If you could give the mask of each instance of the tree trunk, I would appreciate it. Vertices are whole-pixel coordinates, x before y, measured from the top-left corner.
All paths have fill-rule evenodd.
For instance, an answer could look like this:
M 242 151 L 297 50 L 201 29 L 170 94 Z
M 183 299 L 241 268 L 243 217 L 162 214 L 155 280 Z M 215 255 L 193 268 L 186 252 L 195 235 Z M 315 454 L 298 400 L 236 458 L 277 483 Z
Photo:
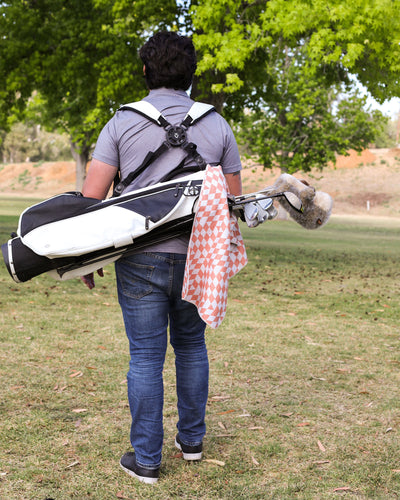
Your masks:
M 86 176 L 86 168 L 89 158 L 89 150 L 90 150 L 88 146 L 84 146 L 79 148 L 75 143 L 71 143 L 71 149 L 72 155 L 76 163 L 76 191 L 82 191 L 83 184 Z
M 225 94 L 223 93 L 216 94 L 211 91 L 211 83 L 207 86 L 201 85 L 201 78 L 206 78 L 208 75 L 203 75 L 200 79 L 195 74 L 193 81 L 191 91 L 191 98 L 195 100 L 198 99 L 202 102 L 207 103 L 213 105 L 218 113 L 222 114 L 223 109 L 223 105 L 225 101 Z

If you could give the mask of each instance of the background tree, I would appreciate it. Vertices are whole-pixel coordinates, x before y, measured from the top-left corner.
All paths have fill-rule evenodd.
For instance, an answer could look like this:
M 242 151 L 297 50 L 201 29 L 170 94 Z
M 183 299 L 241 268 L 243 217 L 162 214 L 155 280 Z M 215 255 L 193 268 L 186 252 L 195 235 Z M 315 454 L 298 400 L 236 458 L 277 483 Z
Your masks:
M 251 151 L 257 154 L 266 167 L 276 165 L 289 172 L 322 168 L 339 153 L 344 154 L 350 148 L 360 150 L 368 145 L 386 122 L 379 112 L 371 113 L 365 110 L 366 99 L 359 96 L 354 81 L 354 74 L 379 101 L 400 94 L 400 86 L 397 73 L 400 62 L 399 38 L 400 34 L 400 3 L 387 0 L 356 1 L 352 2 L 317 0 L 279 0 L 244 2 L 232 0 L 211 1 L 204 0 L 193 6 L 194 40 L 202 55 L 198 73 L 213 77 L 212 89 L 220 98 L 214 96 L 214 101 L 225 103 L 225 114 L 239 122 L 240 137 L 247 141 Z M 335 102 L 341 94 L 340 101 L 335 110 Z
M 379 102 L 400 94 L 400 83 L 398 76 L 400 61 L 399 39 L 400 35 L 400 2 L 389 0 L 355 0 L 351 2 L 340 0 L 257 0 L 246 2 L 234 0 L 201 0 L 192 6 L 193 37 L 201 56 L 198 74 L 213 73 L 215 81 L 222 73 L 224 82 L 214 82 L 213 91 L 233 94 L 247 101 L 255 99 L 252 90 L 258 89 L 259 83 L 268 81 L 268 69 L 276 58 L 276 51 L 284 52 L 288 48 L 293 49 L 304 46 L 310 70 L 315 74 L 324 74 L 328 81 L 349 83 L 349 74 L 353 74 Z
M 277 165 L 282 171 L 293 173 L 299 170 L 308 171 L 314 168 L 321 169 L 335 159 L 335 154 L 346 154 L 350 148 L 360 151 L 368 146 L 385 126 L 387 119 L 378 111 L 371 112 L 366 109 L 366 97 L 359 96 L 357 90 L 342 95 L 340 84 L 331 84 L 323 74 L 314 74 L 310 71 L 307 58 L 303 56 L 304 48 L 297 51 L 286 49 L 285 58 L 275 62 L 274 67 L 269 69 L 269 89 L 266 100 L 261 99 L 255 110 L 246 109 L 235 128 L 240 142 L 247 145 L 248 152 L 257 156 L 266 169 Z
M 77 188 L 81 185 L 89 152 L 104 124 L 122 103 L 141 98 L 146 92 L 137 50 L 153 31 L 161 29 L 180 30 L 193 36 L 199 57 L 198 71 L 193 86 L 193 97 L 213 103 L 228 119 L 240 119 L 243 108 L 264 114 L 271 120 L 275 111 L 276 126 L 267 128 L 269 134 L 286 125 L 293 133 L 303 126 L 302 131 L 312 129 L 307 140 L 322 143 L 321 127 L 328 132 L 335 117 L 344 123 L 338 114 L 322 117 L 322 103 L 340 90 L 350 91 L 353 73 L 379 101 L 400 94 L 398 71 L 400 64 L 400 3 L 389 0 L 284 0 L 151 0 L 68 0 L 10 0 L 0 4 L 0 128 L 7 127 L 9 115 L 20 116 L 33 92 L 37 90 L 43 101 L 39 115 L 41 123 L 67 131 L 77 156 Z M 326 158 L 312 149 L 305 150 L 297 156 L 304 159 L 305 165 L 315 165 L 319 156 L 321 167 Z M 306 103 L 306 95 L 311 91 L 316 100 L 314 115 Z M 325 147 L 331 151 L 343 146 L 339 140 L 325 141 Z M 360 134 L 353 133 L 353 148 L 361 147 Z M 265 160 L 270 153 L 268 149 L 262 149 L 258 152 Z M 367 131 L 372 122 L 364 119 L 363 132 Z M 300 150 L 299 135 L 291 141 Z M 281 141 L 279 134 L 269 142 Z M 346 127 L 351 122 L 347 114 Z M 262 144 L 267 144 L 263 134 Z
M 155 0 L 151 2 L 115 2 L 104 0 L 12 0 L 0 5 L 0 128 L 7 128 L 9 115 L 21 116 L 34 91 L 38 91 L 43 101 L 40 111 L 40 123 L 65 130 L 68 134 L 77 160 L 77 189 L 81 187 L 90 150 L 104 124 L 122 103 L 143 97 L 145 90 L 142 68 L 137 53 L 138 48 L 154 26 L 162 26 L 175 18 L 177 8 L 175 2 Z M 124 26 L 128 22 L 129 32 L 120 28 L 124 5 L 130 3 L 129 17 L 123 19 Z

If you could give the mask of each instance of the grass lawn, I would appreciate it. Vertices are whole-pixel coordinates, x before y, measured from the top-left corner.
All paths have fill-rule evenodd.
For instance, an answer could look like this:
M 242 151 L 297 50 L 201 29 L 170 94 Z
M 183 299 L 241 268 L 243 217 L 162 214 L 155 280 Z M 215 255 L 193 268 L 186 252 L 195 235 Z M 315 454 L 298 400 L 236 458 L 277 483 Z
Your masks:
M 143 485 L 130 478 L 118 466 L 120 455 L 129 449 L 130 412 L 127 405 L 125 377 L 128 361 L 128 348 L 115 291 L 113 266 L 106 268 L 105 278 L 97 280 L 97 287 L 90 292 L 78 279 L 59 284 L 44 275 L 23 284 L 15 284 L 2 264 L 0 268 L 0 379 L 2 395 L 0 406 L 0 498 L 41 500 L 126 499 L 329 499 L 333 498 L 392 499 L 400 498 L 400 268 L 400 224 L 393 222 L 371 222 L 334 218 L 326 227 L 311 233 L 288 221 L 274 221 L 252 230 L 242 226 L 250 263 L 231 281 L 227 316 L 220 327 L 207 333 L 211 373 L 204 461 L 192 464 L 185 463 L 173 445 L 176 421 L 173 355 L 170 348 L 165 367 L 165 442 L 160 481 L 154 486 Z M 0 199 L 0 242 L 5 242 L 18 223 L 13 208 Z

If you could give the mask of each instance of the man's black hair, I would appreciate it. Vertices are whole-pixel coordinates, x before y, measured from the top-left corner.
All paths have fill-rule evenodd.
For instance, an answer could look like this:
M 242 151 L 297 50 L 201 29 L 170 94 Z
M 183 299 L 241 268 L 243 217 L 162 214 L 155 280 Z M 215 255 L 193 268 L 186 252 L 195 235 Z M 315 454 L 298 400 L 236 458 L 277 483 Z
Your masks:
M 190 38 L 178 34 L 174 32 L 159 32 L 151 37 L 143 46 L 140 50 L 139 54 L 145 66 L 145 77 L 148 88 L 153 89 L 164 87 L 179 90 L 186 90 L 190 87 L 197 64 L 195 48 Z

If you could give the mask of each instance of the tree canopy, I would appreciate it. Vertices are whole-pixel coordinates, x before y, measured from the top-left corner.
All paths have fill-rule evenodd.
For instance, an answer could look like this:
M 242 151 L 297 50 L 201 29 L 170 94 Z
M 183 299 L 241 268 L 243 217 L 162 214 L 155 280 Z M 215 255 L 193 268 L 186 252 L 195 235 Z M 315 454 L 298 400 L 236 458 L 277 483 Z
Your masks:
M 136 52 L 148 34 L 146 30 L 152 24 L 151 16 L 158 12 L 159 25 L 163 26 L 174 13 L 166 15 L 165 2 L 155 0 L 151 4 L 154 13 L 150 13 L 149 2 L 139 1 L 131 3 L 130 16 L 124 19 L 124 24 L 129 30 L 119 29 L 122 4 L 127 2 L 112 2 L 104 0 L 11 0 L 0 5 L 0 123 L 1 128 L 7 127 L 9 115 L 22 115 L 35 90 L 44 102 L 40 109 L 40 121 L 54 128 L 59 127 L 68 133 L 79 160 L 77 177 L 82 179 L 90 148 L 95 141 L 102 127 L 119 106 L 125 102 L 142 98 L 146 92 L 141 65 Z
M 141 64 L 137 54 L 138 49 L 152 32 L 162 29 L 175 30 L 192 35 L 198 52 L 198 69 L 192 91 L 192 97 L 212 103 L 229 119 L 243 119 L 243 109 L 257 113 L 258 123 L 270 121 L 265 133 L 271 134 L 270 144 L 278 139 L 274 134 L 281 126 L 290 132 L 297 112 L 297 127 L 310 132 L 307 142 L 318 140 L 322 144 L 321 127 L 328 133 L 333 127 L 329 120 L 349 124 L 351 120 L 334 114 L 324 119 L 309 110 L 332 106 L 332 96 L 346 91 L 351 92 L 353 74 L 379 102 L 400 94 L 400 2 L 388 0 L 259 0 L 135 0 L 9 0 L 0 4 L 0 128 L 7 128 L 10 116 L 21 116 L 35 90 L 43 101 L 39 114 L 41 122 L 67 131 L 80 159 L 78 177 L 82 177 L 89 151 L 105 123 L 122 103 L 142 98 L 146 93 Z M 318 155 L 311 162 L 305 158 L 313 154 L 304 141 L 302 150 L 303 168 L 316 163 Z M 360 134 L 353 133 L 351 147 L 361 147 Z M 325 136 L 326 147 L 333 151 L 339 147 L 339 141 L 328 141 Z M 261 149 L 257 151 L 267 165 L 268 148 Z M 371 130 L 366 116 L 362 131 Z M 279 126 L 271 127 L 271 119 Z M 320 157 L 321 167 L 326 157 Z
M 199 73 L 210 71 L 225 77 L 214 85 L 214 90 L 233 94 L 239 91 L 250 100 L 254 99 L 247 86 L 259 87 L 251 83 L 266 82 L 269 75 L 267 66 L 273 66 L 275 59 L 285 57 L 285 48 L 305 47 L 310 74 L 324 74 L 330 81 L 347 83 L 349 74 L 353 74 L 377 100 L 383 101 L 391 97 L 400 95 L 400 2 L 389 0 L 355 0 L 351 2 L 340 0 L 257 0 L 248 2 L 233 0 L 201 0 L 193 9 L 194 42 L 202 54 Z

